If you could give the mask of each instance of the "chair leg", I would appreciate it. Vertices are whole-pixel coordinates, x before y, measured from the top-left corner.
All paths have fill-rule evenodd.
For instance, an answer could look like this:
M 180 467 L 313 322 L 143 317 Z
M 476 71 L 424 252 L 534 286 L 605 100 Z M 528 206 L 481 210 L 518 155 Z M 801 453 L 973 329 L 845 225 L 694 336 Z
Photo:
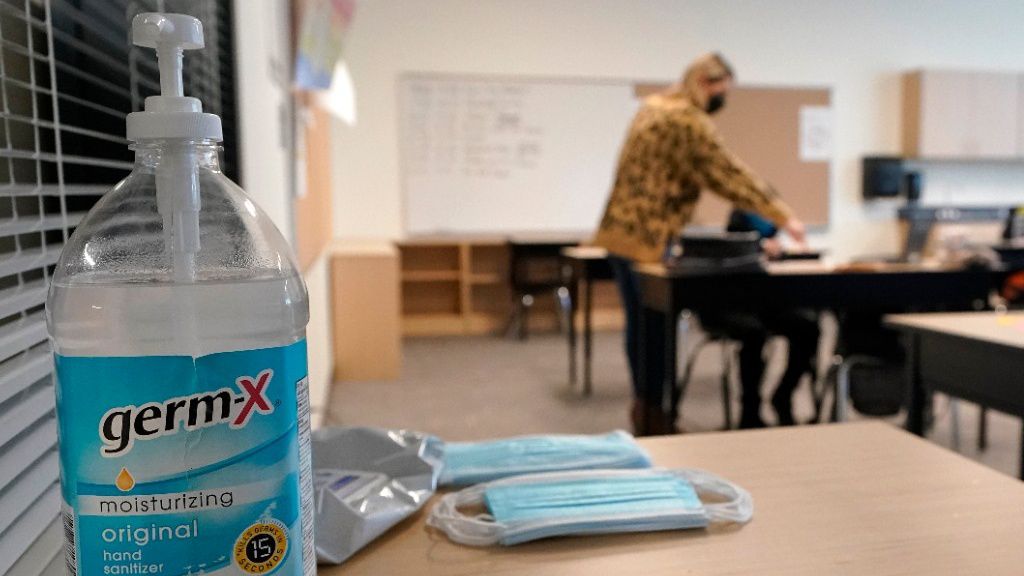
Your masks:
M 698 340 L 685 359 L 685 364 L 681 376 L 677 382 L 676 390 L 679 398 L 683 396 L 690 381 L 695 363 L 700 352 L 707 343 L 707 340 Z
M 828 381 L 828 373 L 813 373 L 810 382 L 811 399 L 813 412 L 809 424 L 816 424 L 821 422 L 826 393 L 826 388 Z
M 961 446 L 960 412 L 960 401 L 954 398 L 950 398 L 951 434 L 951 441 L 954 451 L 960 452 Z
M 987 421 L 987 408 L 981 405 L 979 412 L 979 420 L 977 446 L 979 451 L 984 451 L 988 448 Z
M 521 303 L 519 295 L 513 295 L 510 300 L 508 319 L 504 329 L 504 337 L 509 338 L 518 337 L 520 330 L 519 324 L 521 320 Z
M 852 367 L 852 362 L 845 362 L 839 366 L 837 371 L 834 410 L 834 422 L 844 422 L 847 417 L 847 406 L 849 397 L 850 385 L 850 371 Z
M 529 311 L 533 304 L 534 300 L 532 295 L 526 294 L 519 299 L 518 306 L 518 340 L 526 340 L 528 336 L 528 323 Z
M 733 368 L 734 350 L 732 346 L 728 343 L 723 343 L 722 351 L 723 355 L 723 368 L 721 376 L 721 391 L 725 429 L 729 430 L 733 428 L 731 386 L 731 380 Z
M 814 398 L 814 422 L 823 423 L 830 421 L 836 422 L 836 402 L 839 373 L 839 368 L 843 361 L 841 357 L 837 356 L 825 372 L 823 376 L 820 377 L 818 382 L 814 382 L 818 387 L 817 392 Z M 826 409 L 829 392 L 834 402 Z
M 693 348 L 685 357 L 685 364 L 683 368 L 681 376 L 676 382 L 672 392 L 672 412 L 678 419 L 678 410 L 680 402 L 684 395 L 690 381 L 695 363 L 698 356 L 704 345 L 708 343 L 708 339 L 697 339 Z M 687 325 L 687 332 L 689 335 L 689 328 Z
M 568 323 L 572 321 L 571 315 L 572 305 L 568 287 L 561 286 L 555 289 L 555 299 L 559 304 L 559 312 L 558 319 L 560 332 L 565 333 L 568 328 Z

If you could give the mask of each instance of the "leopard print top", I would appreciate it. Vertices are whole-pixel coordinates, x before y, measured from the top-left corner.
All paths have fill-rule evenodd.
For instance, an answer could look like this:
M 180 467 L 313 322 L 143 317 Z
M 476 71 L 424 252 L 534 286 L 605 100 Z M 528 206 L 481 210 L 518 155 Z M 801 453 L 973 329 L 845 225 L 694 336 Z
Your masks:
M 709 116 L 683 96 L 659 94 L 648 98 L 634 118 L 619 158 L 616 179 L 594 242 L 614 254 L 640 262 L 655 262 L 661 259 L 668 243 L 691 218 L 702 189 L 707 189 L 732 202 L 736 207 L 757 213 L 782 226 L 793 214 L 769 184 L 761 179 L 725 146 Z

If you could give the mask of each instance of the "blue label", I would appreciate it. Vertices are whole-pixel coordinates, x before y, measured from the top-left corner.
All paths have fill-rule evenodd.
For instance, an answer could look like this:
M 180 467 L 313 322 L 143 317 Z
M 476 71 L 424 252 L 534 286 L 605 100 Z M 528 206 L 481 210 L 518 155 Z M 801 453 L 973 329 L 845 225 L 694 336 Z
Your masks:
M 181 356 L 123 357 L 72 357 L 56 355 L 58 418 L 68 560 L 81 576 L 154 574 L 163 576 L 276 574 L 294 576 L 315 574 L 315 555 L 312 538 L 312 500 L 309 461 L 307 369 L 305 341 L 284 347 L 221 353 L 196 358 Z

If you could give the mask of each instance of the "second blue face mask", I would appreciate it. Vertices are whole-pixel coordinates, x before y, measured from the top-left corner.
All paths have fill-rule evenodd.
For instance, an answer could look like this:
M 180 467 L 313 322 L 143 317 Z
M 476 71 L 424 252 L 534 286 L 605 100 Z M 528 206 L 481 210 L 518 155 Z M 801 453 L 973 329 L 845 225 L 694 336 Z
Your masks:
M 702 528 L 714 521 L 747 522 L 752 515 L 753 505 L 749 494 L 741 488 L 712 474 L 699 470 L 650 470 L 599 470 L 537 474 L 506 478 L 444 495 L 431 512 L 427 524 L 444 531 L 452 540 L 463 544 L 479 546 L 496 544 L 510 545 L 557 536 L 657 531 Z M 488 513 L 466 516 L 459 509 L 482 506 Z M 713 496 L 716 502 L 704 504 L 697 493 Z
M 570 470 L 650 468 L 651 462 L 650 457 L 635 441 L 631 435 L 621 430 L 602 435 L 551 435 L 527 436 L 479 442 L 455 442 L 445 444 L 444 467 L 439 481 L 441 485 L 468 485 L 521 474 Z

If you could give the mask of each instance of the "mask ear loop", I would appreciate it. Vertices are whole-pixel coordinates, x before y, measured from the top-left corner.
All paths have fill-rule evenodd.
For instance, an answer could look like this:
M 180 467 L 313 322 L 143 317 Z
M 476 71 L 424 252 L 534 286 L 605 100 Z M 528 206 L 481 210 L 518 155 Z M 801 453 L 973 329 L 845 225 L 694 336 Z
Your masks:
M 673 470 L 674 473 L 690 482 L 699 494 L 703 493 L 716 495 L 729 500 L 725 502 L 703 504 L 709 519 L 713 521 L 730 521 L 740 523 L 746 523 L 751 519 L 753 512 L 753 503 L 751 495 L 744 489 L 733 483 L 707 471 L 698 469 L 687 469 L 685 470 Z
M 464 515 L 457 509 L 462 506 L 483 505 L 485 485 L 481 484 L 456 492 L 445 494 L 431 510 L 426 522 L 430 526 L 444 532 L 449 538 L 457 543 L 474 546 L 487 546 L 499 543 L 501 537 L 508 527 L 498 522 L 489 514 L 484 513 L 473 516 Z

